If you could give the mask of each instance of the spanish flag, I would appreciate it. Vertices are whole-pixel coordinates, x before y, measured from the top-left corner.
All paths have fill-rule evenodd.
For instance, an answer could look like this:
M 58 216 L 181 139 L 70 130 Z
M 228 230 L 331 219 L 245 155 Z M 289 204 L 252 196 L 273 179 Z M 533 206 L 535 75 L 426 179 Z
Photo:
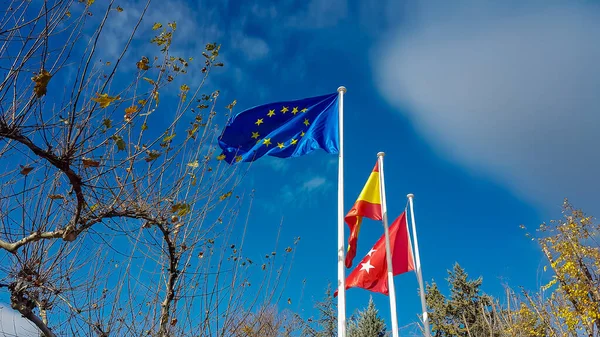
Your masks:
M 358 236 L 360 229 L 362 218 L 365 217 L 375 220 L 382 220 L 381 204 L 380 197 L 380 189 L 378 164 L 376 164 L 357 200 L 345 217 L 345 221 L 348 225 L 350 229 L 349 245 L 345 260 L 345 264 L 347 268 L 351 268 L 353 259 L 356 255 L 356 249 Z

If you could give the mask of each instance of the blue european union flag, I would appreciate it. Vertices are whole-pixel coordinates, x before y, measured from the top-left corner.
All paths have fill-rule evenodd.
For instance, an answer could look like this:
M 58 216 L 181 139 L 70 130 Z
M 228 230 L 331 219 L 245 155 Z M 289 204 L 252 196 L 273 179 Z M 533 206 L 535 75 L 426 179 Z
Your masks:
M 338 98 L 338 93 L 290 101 L 271 103 L 254 107 L 241 112 L 229 120 L 219 139 L 219 145 L 223 151 L 219 158 L 229 163 L 238 162 L 251 162 L 265 155 L 286 158 L 302 156 L 318 149 L 322 149 L 329 153 L 335 154 L 339 153 Z

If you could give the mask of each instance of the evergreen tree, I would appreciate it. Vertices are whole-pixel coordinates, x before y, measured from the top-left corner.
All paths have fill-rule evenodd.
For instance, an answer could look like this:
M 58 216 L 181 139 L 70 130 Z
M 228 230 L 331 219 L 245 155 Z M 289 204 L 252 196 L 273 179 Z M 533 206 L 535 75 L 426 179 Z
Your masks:
M 426 292 L 426 299 L 429 309 L 432 332 L 435 337 L 458 336 L 497 336 L 498 332 L 494 328 L 498 319 L 496 312 L 491 309 L 492 304 L 492 299 L 488 296 L 481 293 L 480 288 L 482 283 L 482 279 L 469 280 L 468 275 L 460 265 L 455 264 L 453 271 L 449 272 L 449 278 L 447 279 L 451 289 L 450 298 L 446 298 L 440 291 L 437 284 L 427 285 Z
M 386 328 L 384 320 L 380 317 L 371 296 L 366 310 L 358 312 L 357 318 L 350 323 L 348 329 L 348 337 L 382 337 L 386 336 Z
M 331 285 L 328 285 L 324 299 L 315 303 L 315 307 L 318 312 L 318 318 L 314 319 L 310 318 L 302 331 L 304 336 L 317 337 L 337 337 L 337 305 L 332 293 Z

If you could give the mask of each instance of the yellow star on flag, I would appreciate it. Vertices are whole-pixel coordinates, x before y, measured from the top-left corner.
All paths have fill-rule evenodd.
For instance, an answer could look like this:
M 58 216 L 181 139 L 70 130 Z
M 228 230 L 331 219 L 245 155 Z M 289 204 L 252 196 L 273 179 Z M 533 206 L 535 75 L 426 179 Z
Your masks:
M 281 111 L 284 115 L 287 111 L 289 111 L 288 107 L 286 107 L 284 106 L 281 110 Z
M 295 145 L 297 142 L 297 140 L 296 139 L 292 139 L 291 141 L 291 145 Z
M 308 111 L 308 109 L 306 108 L 301 109 L 303 110 L 299 110 L 303 113 L 304 113 Z
M 260 119 L 259 119 L 254 123 L 259 126 L 260 124 L 264 123 L 262 118 Z
M 267 146 L 268 147 L 271 143 L 271 142 L 270 138 L 267 138 L 263 140 L 263 144 Z
M 275 111 L 273 108 L 271 111 L 270 109 L 267 115 L 269 117 L 271 117 L 275 115 Z
M 278 148 L 282 149 L 284 147 L 284 143 L 278 143 L 277 147 L 278 145 Z
M 305 133 L 303 130 L 300 135 L 302 138 L 305 134 Z
M 294 107 L 292 110 L 292 114 L 294 114 L 294 115 L 298 113 L 298 107 Z
M 252 134 L 251 138 L 256 139 L 258 139 L 259 135 L 260 136 L 258 132 L 252 132 Z
M 304 123 L 307 127 L 310 123 L 308 119 L 305 119 L 304 122 Z

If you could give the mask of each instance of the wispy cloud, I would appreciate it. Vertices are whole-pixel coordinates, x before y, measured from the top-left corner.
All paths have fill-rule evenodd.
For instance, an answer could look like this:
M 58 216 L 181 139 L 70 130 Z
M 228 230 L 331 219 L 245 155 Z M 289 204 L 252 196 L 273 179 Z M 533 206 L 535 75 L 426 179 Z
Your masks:
M 445 155 L 473 169 L 490 175 L 506 183 L 519 195 L 543 207 L 560 205 L 563 197 L 573 198 L 578 205 L 597 208 L 595 194 L 600 188 L 597 172 L 600 168 L 597 134 L 600 123 L 600 101 L 597 94 L 600 83 L 600 46 L 597 42 L 600 35 L 600 9 L 596 4 L 577 2 L 529 2 L 523 3 L 466 1 L 456 2 L 423 1 L 416 7 L 410 24 L 401 26 L 380 44 L 375 53 L 382 56 L 374 65 L 377 83 L 383 96 L 401 111 L 407 113 L 421 133 Z
M 280 193 L 282 201 L 288 203 L 294 203 L 298 205 L 308 206 L 311 207 L 318 204 L 318 198 L 328 191 L 333 185 L 331 181 L 324 176 L 318 175 L 311 175 L 307 173 L 302 175 L 295 179 L 297 181 L 292 185 L 288 184 L 283 186 Z
M 231 35 L 232 46 L 243 53 L 248 61 L 253 61 L 262 59 L 266 57 L 269 53 L 270 49 L 266 42 L 262 39 L 257 37 L 249 36 L 245 34 L 241 30 L 233 33 L 232 37 Z
M 324 187 L 328 182 L 326 178 L 322 176 L 316 176 L 306 181 L 302 184 L 301 192 L 311 192 L 317 189 Z

